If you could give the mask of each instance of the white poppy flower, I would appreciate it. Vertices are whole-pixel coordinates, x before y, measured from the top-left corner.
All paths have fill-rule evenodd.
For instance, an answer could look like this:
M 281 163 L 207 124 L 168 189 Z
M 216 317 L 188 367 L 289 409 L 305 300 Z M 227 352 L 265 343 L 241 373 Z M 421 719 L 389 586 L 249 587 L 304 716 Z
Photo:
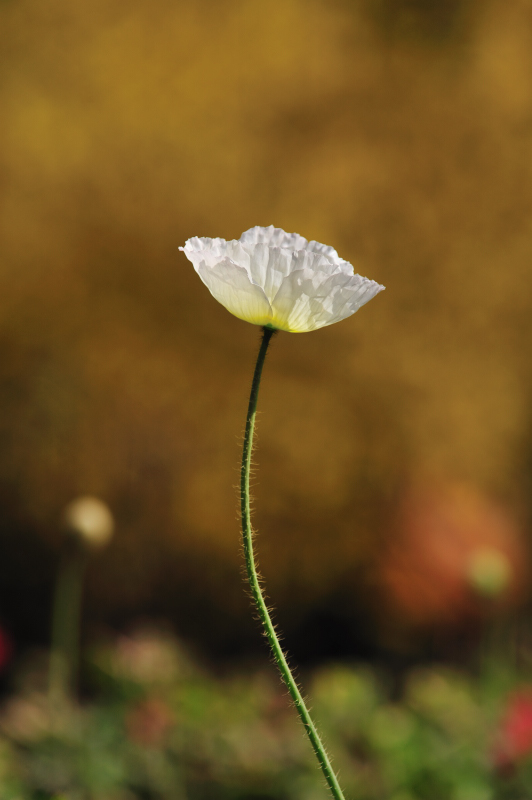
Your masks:
M 254 324 L 291 332 L 308 332 L 337 322 L 350 316 L 385 287 L 354 273 L 353 265 L 341 259 L 333 248 L 314 241 L 309 242 L 300 235 L 269 226 L 251 228 L 237 240 L 228 240 L 193 237 L 181 248 L 212 295 L 236 317 Z

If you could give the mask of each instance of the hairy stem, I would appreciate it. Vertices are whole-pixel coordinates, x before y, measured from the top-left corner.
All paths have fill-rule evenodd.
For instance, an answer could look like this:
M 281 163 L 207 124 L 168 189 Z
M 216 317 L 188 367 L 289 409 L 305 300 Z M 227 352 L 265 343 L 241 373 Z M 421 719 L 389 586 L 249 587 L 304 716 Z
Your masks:
M 265 327 L 255 368 L 252 383 L 246 422 L 241 471 L 241 512 L 243 541 L 248 579 L 259 616 L 276 662 L 304 726 L 333 797 L 337 800 L 345 800 L 337 779 L 315 726 L 296 682 L 288 665 L 286 657 L 282 649 L 261 590 L 253 548 L 253 534 L 250 517 L 250 501 L 249 480 L 258 395 L 262 371 L 268 347 L 275 330 Z

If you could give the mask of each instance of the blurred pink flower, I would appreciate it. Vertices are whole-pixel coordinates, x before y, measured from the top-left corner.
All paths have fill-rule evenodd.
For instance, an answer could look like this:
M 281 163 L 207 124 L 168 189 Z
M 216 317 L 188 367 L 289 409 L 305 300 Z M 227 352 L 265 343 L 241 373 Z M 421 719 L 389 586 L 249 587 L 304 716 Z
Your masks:
M 125 721 L 128 736 L 134 742 L 143 746 L 154 747 L 160 746 L 174 724 L 174 717 L 168 705 L 162 700 L 155 697 L 151 697 L 144 700 L 134 707 L 128 714 Z
M 49 733 L 51 728 L 50 711 L 46 696 L 37 692 L 31 692 L 25 695 L 12 697 L 7 699 L 0 712 L 0 730 L 9 737 L 18 741 L 25 742 L 37 741 Z

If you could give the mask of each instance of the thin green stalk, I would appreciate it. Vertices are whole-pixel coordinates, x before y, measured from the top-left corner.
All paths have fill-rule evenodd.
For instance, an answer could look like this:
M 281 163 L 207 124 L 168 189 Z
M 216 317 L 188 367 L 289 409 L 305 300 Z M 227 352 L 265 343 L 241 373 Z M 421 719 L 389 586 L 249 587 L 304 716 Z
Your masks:
M 275 330 L 265 327 L 263 331 L 263 335 L 253 377 L 246 422 L 241 473 L 241 511 L 243 540 L 247 574 L 253 597 L 266 635 L 283 680 L 287 687 L 304 726 L 333 797 L 337 800 L 345 799 L 324 747 L 288 664 L 277 635 L 261 590 L 253 548 L 253 534 L 250 517 L 250 499 L 249 482 L 254 431 L 258 396 L 262 371 L 268 347 Z
M 83 574 L 85 565 L 85 554 L 78 542 L 67 542 L 56 580 L 52 617 L 52 629 L 49 671 L 49 698 L 52 705 L 58 707 L 64 706 L 71 696 L 75 686 L 79 660 L 79 633 Z

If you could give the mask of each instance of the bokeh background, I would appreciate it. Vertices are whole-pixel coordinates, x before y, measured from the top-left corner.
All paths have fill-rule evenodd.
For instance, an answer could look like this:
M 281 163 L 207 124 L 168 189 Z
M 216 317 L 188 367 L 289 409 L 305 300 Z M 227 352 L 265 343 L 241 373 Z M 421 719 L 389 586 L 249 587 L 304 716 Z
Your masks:
M 526 635 L 531 522 L 532 454 L 532 8 L 527 0 L 320 0 L 103 2 L 3 0 L 0 6 L 0 179 L 1 183 L 0 358 L 0 621 L 18 650 L 48 641 L 52 588 L 61 549 L 60 519 L 64 506 L 78 495 L 93 494 L 107 502 L 116 519 L 116 538 L 89 564 L 84 607 L 84 640 L 143 618 L 167 620 L 181 638 L 214 663 L 266 656 L 242 583 L 236 491 L 244 415 L 259 331 L 229 315 L 206 291 L 179 248 L 190 235 L 236 238 L 251 225 L 274 225 L 332 245 L 363 274 L 386 285 L 387 290 L 349 321 L 305 336 L 280 334 L 274 342 L 263 380 L 254 494 L 260 563 L 286 644 L 300 664 L 353 656 L 399 664 L 432 657 L 463 660 L 477 644 L 488 619 L 506 620 Z

